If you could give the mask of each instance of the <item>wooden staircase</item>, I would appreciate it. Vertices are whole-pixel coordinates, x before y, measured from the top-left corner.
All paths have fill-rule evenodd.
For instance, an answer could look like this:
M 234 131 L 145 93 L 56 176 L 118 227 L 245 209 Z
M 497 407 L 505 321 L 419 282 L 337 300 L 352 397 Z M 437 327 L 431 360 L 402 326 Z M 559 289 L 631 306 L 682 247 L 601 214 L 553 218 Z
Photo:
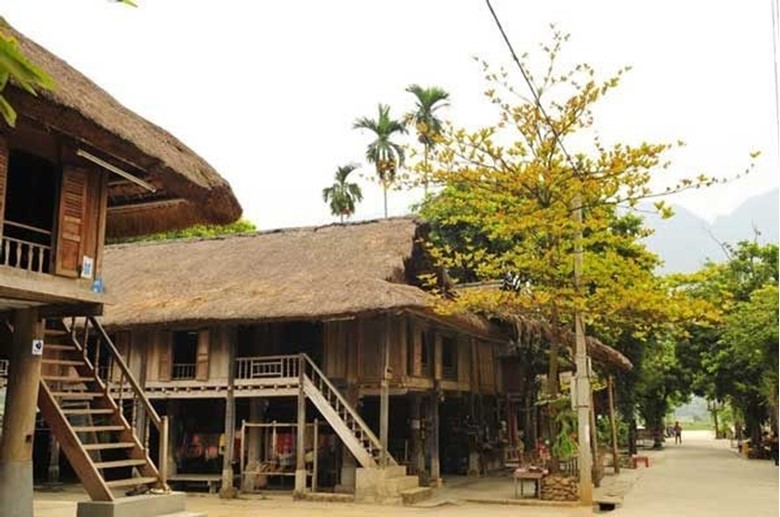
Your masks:
M 331 426 L 362 467 L 369 468 L 380 466 L 399 466 L 396 461 L 387 451 L 383 462 L 383 449 L 379 440 L 355 410 L 310 358 L 305 354 L 301 354 L 299 378 L 305 394 Z
M 167 419 L 158 415 L 131 374 L 125 362 L 99 323 L 92 317 L 85 319 L 79 329 L 83 331 L 82 342 L 77 337 L 75 320 L 68 326 L 61 320 L 49 320 L 45 328 L 41 378 L 38 400 L 39 409 L 90 497 L 95 501 L 114 501 L 117 497 L 113 491 L 132 488 L 139 494 L 151 488 L 167 490 L 164 468 L 167 451 Z M 144 431 L 143 440 L 138 437 L 123 413 L 121 399 L 119 404 L 110 396 L 109 379 L 101 379 L 95 366 L 101 353 L 109 354 L 114 371 L 118 373 L 120 386 L 129 385 L 134 407 L 146 412 L 147 422 L 151 422 L 158 430 L 163 473 L 159 471 L 148 455 L 148 426 Z M 96 331 L 91 358 L 87 345 L 90 330 Z M 133 410 L 132 421 L 137 413 Z

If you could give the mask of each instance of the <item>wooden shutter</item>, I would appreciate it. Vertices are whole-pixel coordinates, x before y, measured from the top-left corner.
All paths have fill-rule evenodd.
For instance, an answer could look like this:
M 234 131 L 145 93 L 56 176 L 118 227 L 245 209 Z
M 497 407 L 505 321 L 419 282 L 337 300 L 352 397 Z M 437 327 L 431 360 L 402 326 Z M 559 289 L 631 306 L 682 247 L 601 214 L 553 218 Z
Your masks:
M 0 136 L 0 237 L 2 234 L 5 211 L 6 188 L 8 172 L 9 152 L 6 140 Z
M 87 189 L 87 173 L 84 169 L 68 167 L 62 169 L 62 181 L 60 194 L 58 220 L 58 231 L 56 247 L 55 273 L 63 276 L 78 277 L 81 264 Z
M 172 377 L 172 355 L 173 351 L 172 334 L 170 331 L 164 331 L 160 332 L 157 332 L 157 338 L 156 342 L 159 355 L 159 362 L 158 379 L 161 381 L 170 381 Z
M 203 381 L 208 380 L 209 376 L 209 367 L 210 333 L 208 329 L 198 331 L 196 363 L 196 380 Z

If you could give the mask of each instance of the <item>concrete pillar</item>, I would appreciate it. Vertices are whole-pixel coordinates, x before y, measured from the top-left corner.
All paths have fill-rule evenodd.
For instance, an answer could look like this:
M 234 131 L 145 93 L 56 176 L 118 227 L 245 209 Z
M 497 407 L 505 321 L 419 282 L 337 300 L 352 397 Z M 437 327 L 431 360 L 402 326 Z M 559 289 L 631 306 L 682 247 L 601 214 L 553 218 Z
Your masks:
M 36 410 L 41 367 L 41 356 L 32 354 L 32 339 L 43 339 L 43 326 L 39 320 L 37 309 L 25 309 L 15 311 L 13 321 L 14 329 L 5 404 L 2 439 L 0 443 L 0 505 L 3 517 L 33 517 L 33 471 L 32 458 Z

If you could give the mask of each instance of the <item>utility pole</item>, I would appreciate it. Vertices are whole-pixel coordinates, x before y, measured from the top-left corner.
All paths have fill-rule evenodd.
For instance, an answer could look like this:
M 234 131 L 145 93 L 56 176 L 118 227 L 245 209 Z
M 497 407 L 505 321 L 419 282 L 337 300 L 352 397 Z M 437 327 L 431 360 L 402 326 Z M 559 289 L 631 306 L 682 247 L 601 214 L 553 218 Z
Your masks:
M 580 501 L 583 506 L 592 506 L 593 498 L 590 446 L 590 403 L 591 391 L 589 373 L 589 364 L 586 345 L 585 330 L 581 310 L 575 306 L 575 363 L 576 367 L 575 382 L 575 398 L 573 402 L 577 412 L 578 422 L 578 457 Z M 572 168 L 572 174 L 577 174 L 579 169 L 567 151 L 555 126 L 546 112 L 531 78 L 526 72 L 512 46 L 490 1 L 484 0 L 502 36 L 534 99 L 534 103 L 546 121 L 558 145 Z M 575 224 L 574 265 L 574 282 L 575 292 L 581 296 L 582 292 L 581 280 L 583 265 L 582 228 L 583 216 L 581 191 L 577 190 L 571 203 L 572 217 Z
M 591 474 L 590 427 L 590 392 L 591 392 L 584 324 L 581 310 L 575 306 L 575 341 L 576 345 L 575 358 L 576 369 L 575 380 L 575 404 L 577 413 L 578 431 L 578 456 L 580 501 L 583 506 L 591 506 L 593 502 L 593 495 Z M 582 294 L 581 279 L 583 266 L 582 227 L 582 198 L 579 192 L 575 195 L 572 208 L 575 225 L 574 266 L 574 283 L 576 294 Z

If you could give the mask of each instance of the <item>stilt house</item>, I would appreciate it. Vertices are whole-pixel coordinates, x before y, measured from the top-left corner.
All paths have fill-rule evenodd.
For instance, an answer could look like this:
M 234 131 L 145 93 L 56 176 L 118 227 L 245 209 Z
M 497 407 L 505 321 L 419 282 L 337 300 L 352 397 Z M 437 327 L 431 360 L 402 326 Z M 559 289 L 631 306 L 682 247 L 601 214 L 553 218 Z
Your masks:
M 2 93 L 18 113 L 16 128 L 0 125 L 0 329 L 0 374 L 6 382 L 0 460 L 0 507 L 5 515 L 32 515 L 32 450 L 37 441 L 34 432 L 37 405 L 54 438 L 52 443 L 60 447 L 92 499 L 110 502 L 117 497 L 116 491 L 138 485 L 165 487 L 165 477 L 148 454 L 143 437 L 136 436 L 115 402 L 106 393 L 104 384 L 85 352 L 86 343 L 79 341 L 62 317 L 92 318 L 92 328 L 101 331 L 94 317 L 102 314 L 104 305 L 123 298 L 118 288 L 110 296 L 101 289 L 105 266 L 104 240 L 107 236 L 120 237 L 183 227 L 197 222 L 224 223 L 236 220 L 242 212 L 228 184 L 202 159 L 167 132 L 131 112 L 66 63 L 3 23 L 2 33 L 15 37 L 26 57 L 51 75 L 57 87 L 34 96 L 9 83 Z M 105 341 L 92 351 L 110 357 L 126 383 L 137 387 L 112 343 Z M 155 428 L 164 430 L 163 422 L 139 388 L 128 393 Z
M 116 304 L 106 308 L 103 323 L 156 408 L 171 420 L 169 472 L 172 480 L 197 480 L 197 473 L 218 477 L 235 442 L 235 473 L 249 473 L 242 482 L 255 483 L 251 470 L 272 482 L 289 474 L 299 492 L 328 487 L 373 496 L 400 497 L 401 489 L 380 494 L 384 487 L 415 488 L 418 478 L 403 475 L 410 472 L 437 481 L 443 472 L 466 472 L 469 468 L 469 451 L 478 446 L 495 453 L 482 455 L 498 465 L 502 440 L 502 385 L 499 353 L 506 345 L 506 336 L 488 322 L 475 316 L 437 314 L 432 297 L 420 286 L 420 274 L 432 273 L 424 246 L 427 227 L 409 217 L 369 222 L 193 240 L 107 246 L 105 261 L 105 293 L 121 295 Z M 368 471 L 399 479 L 373 484 L 363 479 Z M 315 448 L 309 429 L 316 419 L 324 426 Z M 108 357 L 101 364 L 113 386 L 116 373 Z

